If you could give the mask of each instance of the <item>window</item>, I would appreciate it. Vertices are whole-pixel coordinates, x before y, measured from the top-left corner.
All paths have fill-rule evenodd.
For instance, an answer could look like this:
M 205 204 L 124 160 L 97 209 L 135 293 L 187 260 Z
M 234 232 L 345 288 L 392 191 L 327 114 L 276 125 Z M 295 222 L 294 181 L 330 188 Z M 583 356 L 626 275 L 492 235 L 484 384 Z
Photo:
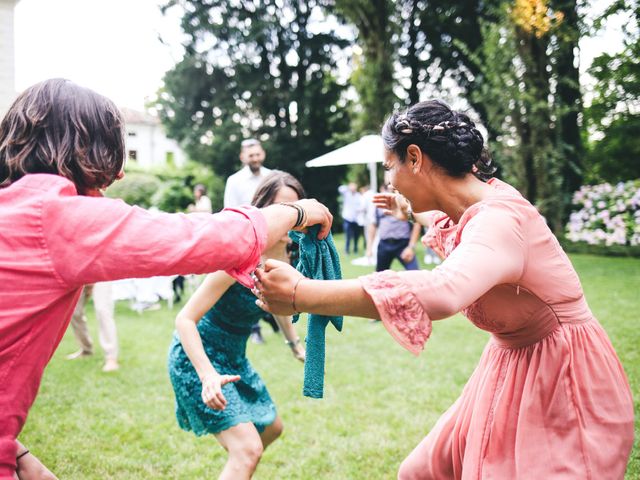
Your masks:
M 137 151 L 135 150 L 129 150 L 128 153 L 128 158 L 131 160 L 137 160 Z

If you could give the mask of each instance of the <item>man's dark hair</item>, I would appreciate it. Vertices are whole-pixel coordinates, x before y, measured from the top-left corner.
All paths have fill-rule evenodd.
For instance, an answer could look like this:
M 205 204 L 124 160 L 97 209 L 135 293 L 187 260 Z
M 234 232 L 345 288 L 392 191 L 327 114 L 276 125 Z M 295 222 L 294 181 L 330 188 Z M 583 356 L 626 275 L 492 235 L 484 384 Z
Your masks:
M 112 184 L 123 167 L 125 159 L 124 122 L 121 113 L 112 101 L 90 90 L 63 79 L 50 79 L 34 85 L 23 92 L 15 101 L 0 123 L 0 188 L 6 187 L 27 174 L 44 173 L 59 175 L 72 181 L 81 195 L 88 190 L 104 188 Z

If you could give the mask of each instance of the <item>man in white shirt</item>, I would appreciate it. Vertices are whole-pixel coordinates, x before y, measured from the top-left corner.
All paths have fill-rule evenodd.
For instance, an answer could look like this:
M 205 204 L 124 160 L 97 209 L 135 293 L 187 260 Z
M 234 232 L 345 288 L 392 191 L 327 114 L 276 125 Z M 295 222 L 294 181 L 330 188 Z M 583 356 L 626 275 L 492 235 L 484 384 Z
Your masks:
M 243 141 L 241 145 L 241 149 L 239 157 L 244 167 L 239 171 L 228 177 L 226 184 L 224 198 L 224 207 L 235 207 L 241 205 L 249 205 L 258 186 L 263 179 L 272 171 L 263 166 L 266 155 L 264 150 L 259 140 L 255 139 L 249 139 Z
M 256 190 L 262 180 L 270 174 L 271 170 L 263 166 L 266 154 L 259 140 L 255 139 L 246 139 L 241 144 L 241 149 L 239 157 L 243 165 L 242 169 L 228 177 L 226 184 L 224 196 L 224 207 L 235 207 L 241 205 L 250 205 Z M 253 343 L 262 344 L 264 340 L 261 334 L 261 329 L 258 322 L 252 328 L 251 339 Z M 271 324 L 272 328 L 277 331 L 277 325 L 271 314 L 265 312 L 264 320 Z

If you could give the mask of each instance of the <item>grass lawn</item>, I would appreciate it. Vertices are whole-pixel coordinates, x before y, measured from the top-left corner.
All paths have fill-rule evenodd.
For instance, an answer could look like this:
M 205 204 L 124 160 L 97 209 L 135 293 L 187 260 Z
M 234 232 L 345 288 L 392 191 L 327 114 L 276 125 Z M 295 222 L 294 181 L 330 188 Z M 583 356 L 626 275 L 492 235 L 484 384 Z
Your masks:
M 456 399 L 479 358 L 488 336 L 459 315 L 451 319 L 434 323 L 433 333 L 424 353 L 417 359 L 394 342 L 381 325 L 358 319 L 347 318 L 342 334 L 328 330 L 325 399 L 313 400 L 301 396 L 303 365 L 294 359 L 280 337 L 263 324 L 267 344 L 258 346 L 249 343 L 248 354 L 257 370 L 261 373 L 277 405 L 285 425 L 284 436 L 266 451 L 255 479 L 394 479 L 400 462 L 426 434 L 443 411 Z M 67 362 L 64 356 L 78 348 L 69 330 L 47 369 L 36 401 L 20 439 L 62 479 L 187 479 L 216 478 L 225 460 L 225 453 L 212 436 L 199 438 L 178 428 L 174 416 L 173 395 L 166 370 L 167 351 L 178 307 L 140 314 L 131 311 L 125 301 L 117 304 L 117 320 L 121 354 L 121 370 L 107 374 L 100 372 L 102 357 L 99 346 L 94 357 Z M 583 282 L 589 304 L 609 334 L 630 379 L 638 416 L 640 404 L 640 333 L 639 313 L 640 259 L 614 258 L 577 255 L 571 257 Z M 640 423 L 636 419 L 636 441 L 626 479 L 640 479 Z M 373 268 L 351 266 L 345 257 L 343 264 L 345 278 L 367 273 Z M 96 319 L 89 310 L 89 321 L 97 345 Z M 297 325 L 302 338 L 307 325 Z

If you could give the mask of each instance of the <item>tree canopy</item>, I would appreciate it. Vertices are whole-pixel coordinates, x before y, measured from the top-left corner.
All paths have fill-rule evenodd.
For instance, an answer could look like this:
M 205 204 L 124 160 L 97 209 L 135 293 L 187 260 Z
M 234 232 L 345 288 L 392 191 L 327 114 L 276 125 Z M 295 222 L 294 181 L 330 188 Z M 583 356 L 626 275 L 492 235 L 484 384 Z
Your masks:
M 626 28 L 624 50 L 598 57 L 589 71 L 596 84 L 591 102 L 585 110 L 577 57 L 580 38 L 591 33 L 583 15 L 587 6 L 578 0 L 333 0 L 294 1 L 290 0 L 170 0 L 162 7 L 183 9 L 182 28 L 188 37 L 183 59 L 167 73 L 155 104 L 170 135 L 182 142 L 193 159 L 211 166 L 223 178 L 239 168 L 238 149 L 242 138 L 259 137 L 266 145 L 268 166 L 285 169 L 300 177 L 312 194 L 335 206 L 335 188 L 346 171 L 342 169 L 304 169 L 304 162 L 365 134 L 378 131 L 386 116 L 395 109 L 435 95 L 465 101 L 472 115 L 486 127 L 489 143 L 501 168 L 499 174 L 519 188 L 543 213 L 555 231 L 560 231 L 568 213 L 572 193 L 586 181 L 638 178 L 639 140 L 632 133 L 638 125 L 638 2 L 613 1 L 600 20 L 623 11 L 633 19 Z

